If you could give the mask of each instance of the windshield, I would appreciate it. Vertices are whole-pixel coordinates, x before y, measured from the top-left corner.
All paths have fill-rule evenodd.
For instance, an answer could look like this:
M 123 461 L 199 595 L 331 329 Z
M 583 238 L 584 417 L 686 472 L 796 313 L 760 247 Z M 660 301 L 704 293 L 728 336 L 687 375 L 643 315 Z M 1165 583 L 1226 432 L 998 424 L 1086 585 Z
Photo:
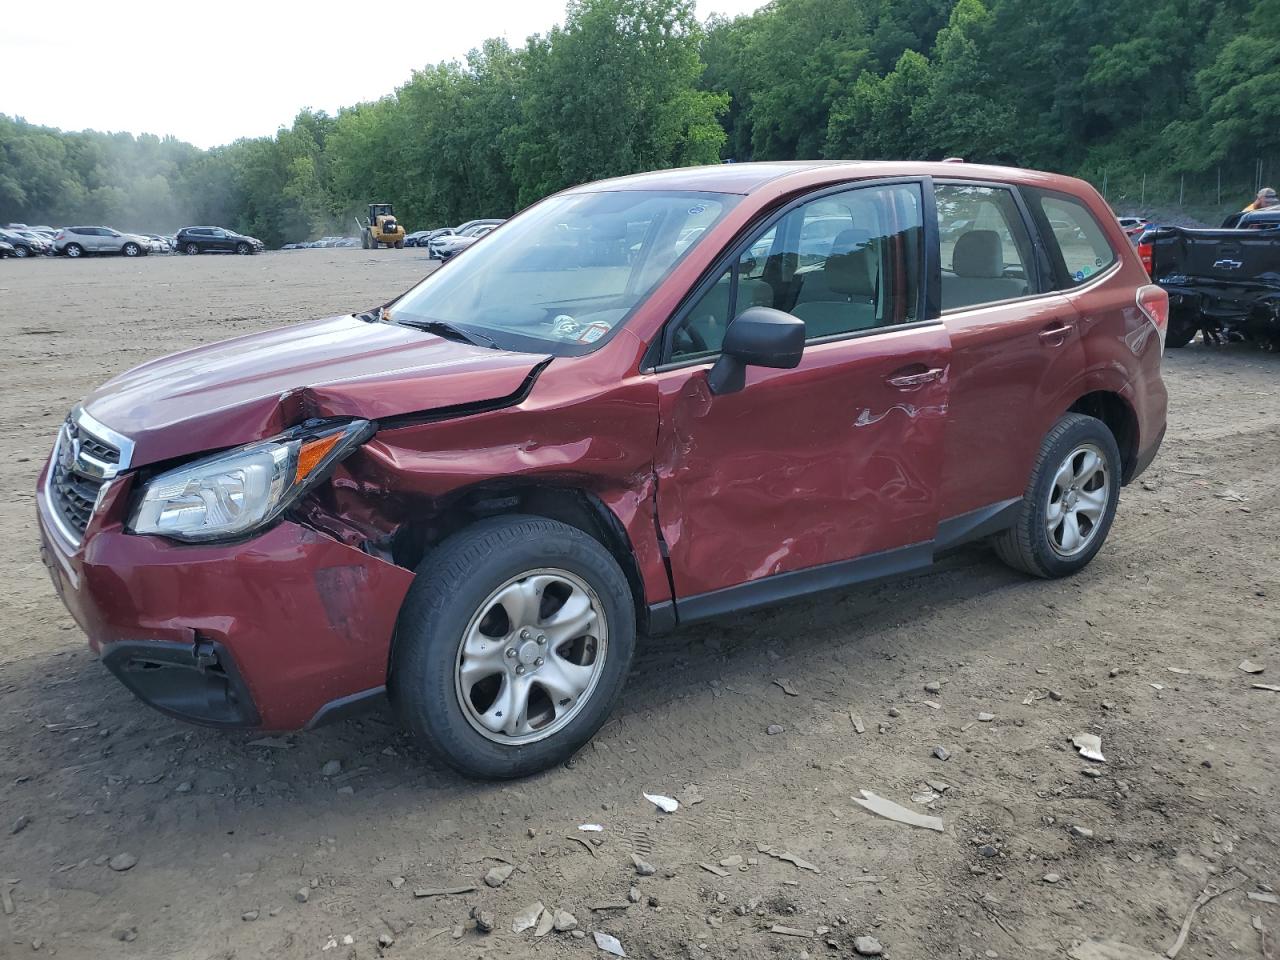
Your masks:
M 545 201 L 503 225 L 493 236 L 434 273 L 390 307 L 390 319 L 407 323 L 444 322 L 465 331 L 478 331 L 504 349 L 572 355 L 590 352 L 620 326 L 673 267 L 740 198 L 728 195 L 687 192 L 620 191 L 563 195 Z

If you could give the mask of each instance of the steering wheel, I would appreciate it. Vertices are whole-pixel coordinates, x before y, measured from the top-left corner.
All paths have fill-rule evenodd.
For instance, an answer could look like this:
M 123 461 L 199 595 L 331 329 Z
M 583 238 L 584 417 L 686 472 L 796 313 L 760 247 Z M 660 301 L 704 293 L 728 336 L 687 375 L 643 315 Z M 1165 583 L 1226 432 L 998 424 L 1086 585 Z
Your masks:
M 672 345 L 674 353 L 680 354 L 705 352 L 709 351 L 709 347 L 704 338 L 690 323 L 686 323 L 675 331 Z

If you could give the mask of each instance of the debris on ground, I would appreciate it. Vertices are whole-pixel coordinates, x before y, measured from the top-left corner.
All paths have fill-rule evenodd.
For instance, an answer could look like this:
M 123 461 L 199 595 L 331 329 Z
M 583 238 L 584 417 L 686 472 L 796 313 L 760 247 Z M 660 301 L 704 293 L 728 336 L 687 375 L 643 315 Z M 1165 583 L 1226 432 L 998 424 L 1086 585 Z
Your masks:
M 865 733 L 865 726 L 862 720 L 858 714 L 852 711 L 850 711 L 849 715 L 856 733 L 861 734 Z
M 656 868 L 651 864 L 634 854 L 631 857 L 637 875 L 642 876 L 653 876 L 656 872 Z
M 875 938 L 870 936 L 860 936 L 854 939 L 854 951 L 861 956 L 874 957 L 883 955 L 883 948 L 879 941 Z
M 453 887 L 435 888 L 414 888 L 413 896 L 420 899 L 432 897 L 460 895 L 475 892 L 477 888 L 473 885 L 462 885 Z M 305 890 L 298 891 L 300 895 L 306 892 Z M 305 898 L 299 898 L 305 903 Z
M 950 753 L 945 746 L 938 745 L 933 748 L 932 755 L 940 761 L 946 761 L 950 758 Z
M 799 691 L 795 689 L 790 680 L 784 679 L 776 679 L 771 682 L 780 688 L 788 696 L 799 696 Z
M 503 863 L 492 868 L 484 875 L 484 883 L 491 888 L 498 888 L 509 878 L 514 871 L 514 865 Z
M 1247 659 L 1245 659 L 1238 664 L 1238 669 L 1249 674 L 1258 674 L 1263 672 L 1265 668 Z
M 818 874 L 822 873 L 815 865 L 789 852 L 776 852 L 768 845 L 756 843 L 757 851 L 779 860 L 790 863 L 799 868 Z
M 471 909 L 470 914 L 475 923 L 476 930 L 481 933 L 491 933 L 495 929 L 496 923 L 494 916 L 491 912 L 476 906 Z
M 679 803 L 674 799 L 666 796 L 646 793 L 643 793 L 644 798 L 652 803 L 660 809 L 667 813 L 673 813 L 678 809 Z
M 809 930 L 787 926 L 782 924 L 774 924 L 770 929 L 771 933 L 785 936 L 805 938 L 811 938 L 815 935 L 813 930 Z
M 912 826 L 943 832 L 944 828 L 941 818 L 920 814 L 864 789 L 860 791 L 863 797 L 852 797 L 854 802 L 879 816 Z
M 534 933 L 534 938 L 542 938 L 552 930 L 554 922 L 554 915 L 552 911 L 548 909 L 544 909 L 538 920 Z
M 328 778 L 336 776 L 341 773 L 342 765 L 338 759 L 333 759 L 326 762 L 321 769 L 321 776 Z
M 585 832 L 603 832 L 605 828 L 601 825 L 592 823 L 587 823 L 579 825 L 578 830 Z
M 137 864 L 138 858 L 130 852 L 123 852 L 110 858 L 108 865 L 110 869 L 117 872 L 121 872 L 129 870 Z
M 1249 900 L 1275 905 L 1280 905 L 1280 897 L 1273 893 L 1267 892 L 1262 892 L 1250 891 L 1246 894 Z
M 527 929 L 534 927 L 538 922 L 544 910 L 542 902 L 535 902 L 517 914 L 513 919 L 512 928 L 512 933 L 520 933 Z
M 766 734 L 771 736 L 780 734 L 785 732 L 785 727 L 779 724 L 770 724 L 766 729 Z
M 552 923 L 553 929 L 558 932 L 566 932 L 574 930 L 578 927 L 578 922 L 574 915 L 564 910 L 559 909 L 555 911 Z
M 713 874 L 719 877 L 724 878 L 729 876 L 728 872 L 712 864 L 705 862 L 699 862 L 698 866 L 704 870 Z
M 598 948 L 602 951 L 618 957 L 625 957 L 627 956 L 619 940 L 615 937 L 609 934 L 598 931 L 593 931 L 593 937 Z
M 1192 903 L 1183 921 L 1173 945 L 1166 952 L 1166 957 L 1173 960 L 1185 944 L 1194 918 L 1199 909 L 1215 899 L 1238 888 L 1238 886 L 1227 887 L 1213 892 L 1207 885 Z
M 1280 692 L 1280 685 L 1257 683 L 1251 685 L 1252 689 L 1256 689 L 1274 692 Z
M 1105 762 L 1105 757 L 1102 753 L 1101 740 L 1098 735 L 1086 733 L 1077 733 L 1072 738 L 1072 742 L 1082 756 L 1087 759 L 1099 762 Z

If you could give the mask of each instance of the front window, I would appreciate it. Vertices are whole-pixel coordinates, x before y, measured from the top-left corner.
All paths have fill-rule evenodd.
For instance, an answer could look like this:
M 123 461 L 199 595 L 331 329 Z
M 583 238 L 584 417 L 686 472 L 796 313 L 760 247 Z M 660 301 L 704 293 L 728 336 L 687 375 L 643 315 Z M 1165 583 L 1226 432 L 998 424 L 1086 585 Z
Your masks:
M 730 195 L 688 192 L 616 191 L 562 195 L 548 199 L 507 223 L 493 236 L 431 275 L 389 308 L 390 320 L 411 323 L 446 323 L 501 348 L 575 355 L 590 352 L 627 320 L 632 312 L 740 198 Z

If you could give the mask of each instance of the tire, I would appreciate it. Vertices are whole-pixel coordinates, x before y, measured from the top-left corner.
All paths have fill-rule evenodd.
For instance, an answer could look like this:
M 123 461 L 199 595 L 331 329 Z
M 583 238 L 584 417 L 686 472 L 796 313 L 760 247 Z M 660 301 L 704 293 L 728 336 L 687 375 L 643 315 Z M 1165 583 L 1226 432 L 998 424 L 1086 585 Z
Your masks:
M 1085 567 L 1100 550 L 1110 530 L 1118 503 L 1122 462 L 1116 439 L 1102 420 L 1079 414 L 1065 414 L 1045 437 L 1014 525 L 993 539 L 998 556 L 1011 567 L 1041 578 L 1056 578 L 1070 575 Z M 1097 471 L 1091 471 L 1081 452 L 1096 455 L 1100 462 Z M 1073 544 L 1070 526 L 1084 539 Z M 1064 516 L 1061 506 L 1064 502 L 1075 507 L 1065 512 L 1075 517 Z M 1063 517 L 1055 526 L 1055 517 Z
M 29 248 L 19 245 L 14 245 L 14 256 L 17 258 L 26 258 L 32 255 Z
M 138 244 L 131 242 L 127 242 L 121 249 L 122 254 L 127 257 L 136 257 L 140 255 L 141 249 Z
M 200 247 L 195 242 L 190 242 L 184 245 L 183 250 L 185 254 L 193 256 L 201 253 Z
M 374 246 L 370 231 L 366 229 L 361 233 L 362 248 L 367 250 L 372 248 Z
M 65 254 L 69 257 L 74 258 L 79 258 L 85 253 L 81 245 L 74 243 L 69 243 L 64 249 Z
M 401 240 L 395 243 L 394 245 L 396 249 L 403 249 L 405 246 L 405 241 Z
M 247 243 L 241 242 L 236 245 L 235 252 L 238 255 L 249 255 L 252 251 L 250 245 Z
M 585 532 L 560 522 L 534 516 L 514 515 L 483 520 L 446 539 L 423 559 L 398 618 L 388 689 L 402 721 L 441 760 L 467 776 L 488 779 L 518 778 L 560 764 L 587 742 L 606 720 L 622 689 L 634 650 L 636 630 L 634 601 L 626 577 L 609 551 Z M 554 682 L 573 683 L 578 695 L 555 702 L 538 677 Z M 496 711 L 507 691 L 528 690 L 524 711 Z M 556 624 L 556 617 L 583 606 L 595 618 L 586 626 Z M 520 614 L 524 598 L 538 605 L 532 614 Z M 483 728 L 485 721 L 512 726 L 512 731 Z
M 1175 349 L 1184 347 L 1194 339 L 1198 329 L 1197 318 L 1180 315 L 1173 315 L 1170 319 L 1166 333 L 1165 344 L 1166 348 Z

